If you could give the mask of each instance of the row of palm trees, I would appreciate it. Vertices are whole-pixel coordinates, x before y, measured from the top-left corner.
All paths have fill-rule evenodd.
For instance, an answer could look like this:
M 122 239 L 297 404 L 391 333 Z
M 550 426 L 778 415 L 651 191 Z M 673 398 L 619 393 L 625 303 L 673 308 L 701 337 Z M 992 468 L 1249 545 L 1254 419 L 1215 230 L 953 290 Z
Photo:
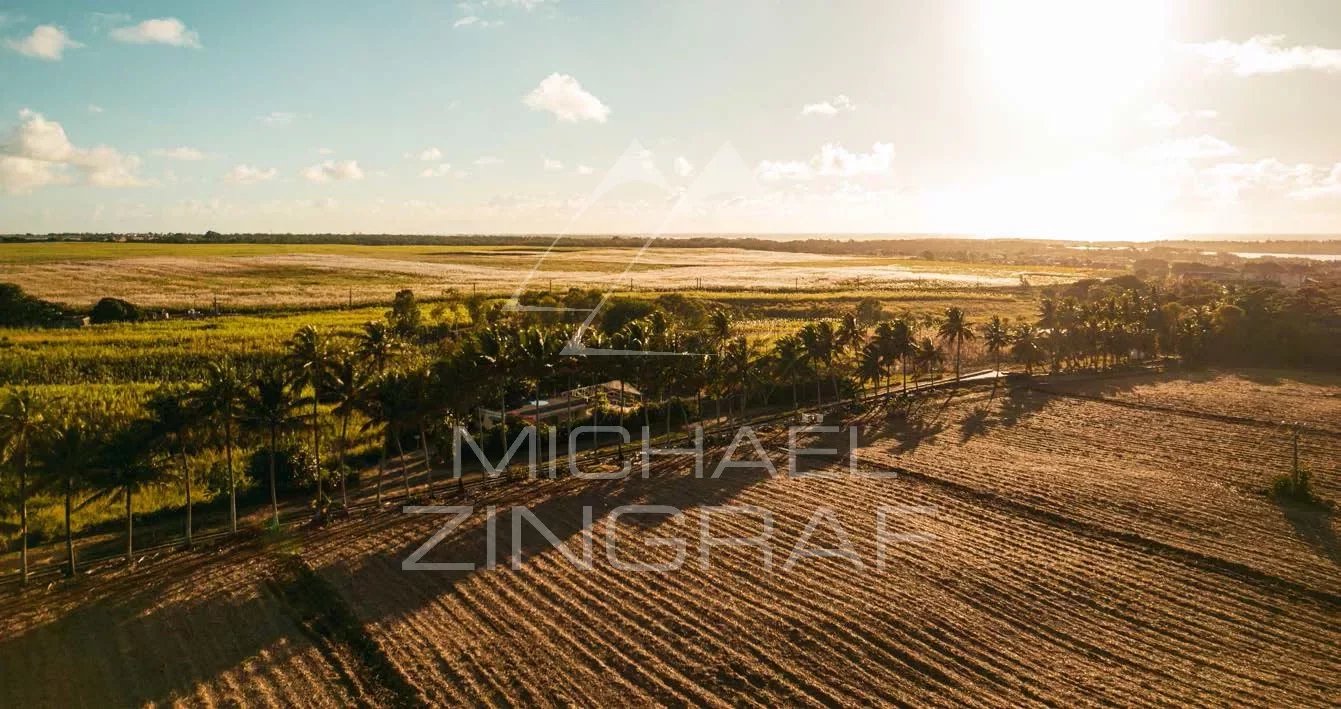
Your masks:
M 941 372 L 949 360 L 959 380 L 966 346 L 979 340 L 999 371 L 1004 356 L 1032 369 L 1045 361 L 1054 368 L 1112 365 L 1193 332 L 1198 314 L 1186 317 L 1137 292 L 1093 302 L 1044 299 L 1037 322 L 1012 323 L 997 316 L 976 326 L 961 308 L 949 307 L 939 318 L 902 317 L 867 326 L 854 313 L 814 322 L 772 340 L 769 348 L 746 336 L 726 310 L 713 311 L 702 328 L 685 328 L 659 309 L 610 331 L 563 324 L 536 324 L 496 314 L 453 339 L 419 348 L 386 322 L 369 322 L 357 333 L 335 335 L 307 325 L 291 336 L 283 357 L 248 373 L 222 362 L 210 366 L 195 386 L 165 385 L 147 400 L 144 416 L 121 426 L 86 413 L 57 414 L 55 402 L 42 402 L 31 390 L 12 389 L 0 404 L 0 459 L 16 477 L 22 575 L 28 577 L 28 501 L 33 493 L 57 489 L 63 497 L 69 572 L 77 571 L 71 519 L 74 510 L 100 500 L 125 503 L 127 559 L 133 561 L 133 499 L 143 488 L 180 481 L 188 546 L 193 534 L 191 456 L 205 449 L 223 450 L 230 531 L 238 531 L 236 451 L 251 444 L 268 451 L 268 485 L 273 523 L 278 524 L 277 456 L 282 443 L 296 437 L 310 442 L 313 503 L 320 515 L 332 501 L 326 484 L 337 485 L 339 505 L 348 506 L 347 463 L 355 436 L 379 442 L 375 497 L 380 504 L 390 449 L 398 456 L 406 495 L 411 491 L 403 441 L 416 438 L 426 462 L 434 435 L 458 424 L 488 429 L 482 412 L 520 399 L 534 407 L 534 421 L 546 393 L 613 380 L 620 382 L 621 402 L 594 415 L 624 418 L 641 410 L 642 424 L 651 429 L 654 411 L 669 434 L 676 411 L 687 427 L 693 411 L 701 423 L 708 419 L 704 399 L 712 399 L 715 419 L 748 416 L 751 404 L 773 403 L 778 389 L 789 386 L 792 408 L 801 406 L 803 384 L 812 384 L 816 405 L 871 387 L 875 393 L 892 394 L 897 374 L 906 393 L 909 381 Z M 684 353 L 671 356 L 592 356 L 563 354 L 568 344 L 580 343 L 592 349 Z M 631 384 L 640 392 L 641 406 L 631 408 L 621 390 Z M 498 440 L 507 443 L 511 421 L 502 416 Z M 425 471 L 428 494 L 434 494 L 431 464 Z M 330 423 L 335 441 L 322 440 Z

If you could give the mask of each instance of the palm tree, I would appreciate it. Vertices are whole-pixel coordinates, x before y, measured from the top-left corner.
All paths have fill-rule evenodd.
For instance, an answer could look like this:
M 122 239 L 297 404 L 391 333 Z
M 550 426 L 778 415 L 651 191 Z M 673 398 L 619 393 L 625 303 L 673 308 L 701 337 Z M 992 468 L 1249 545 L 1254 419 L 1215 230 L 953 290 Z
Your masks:
M 758 360 L 758 352 L 757 347 L 751 344 L 746 337 L 741 336 L 729 343 L 725 352 L 725 367 L 728 374 L 739 386 L 741 402 L 741 417 L 746 418 L 748 414 L 748 392 L 750 384 L 754 381 L 757 372 L 755 366 Z
M 18 476 L 18 493 L 20 512 L 20 538 L 21 582 L 26 584 L 28 577 L 28 555 L 27 474 L 32 455 L 52 430 L 52 426 L 45 413 L 45 404 L 29 389 L 11 389 L 0 407 L 0 454 L 0 458 L 15 466 Z
M 211 363 L 207 369 L 204 385 L 188 394 L 187 405 L 193 409 L 193 418 L 201 422 L 216 422 L 222 426 L 229 491 L 230 532 L 237 533 L 237 500 L 233 458 L 234 428 L 240 416 L 244 389 L 243 383 L 236 370 L 227 363 Z
M 928 374 L 939 370 L 944 358 L 942 352 L 930 338 L 924 337 L 917 346 L 914 355 L 914 359 L 920 369 Z
M 715 354 L 713 361 L 714 374 L 713 379 L 720 382 L 723 370 L 723 350 L 733 334 L 733 325 L 731 316 L 727 311 L 717 308 L 710 313 L 708 321 L 707 335 Z M 715 414 L 717 419 L 721 419 L 721 393 L 719 389 L 715 397 Z
M 961 371 L 960 367 L 962 346 L 965 341 L 975 339 L 976 335 L 961 308 L 952 306 L 946 310 L 945 318 L 938 328 L 938 336 L 949 345 L 953 345 L 955 354 L 955 377 L 957 383 L 960 379 Z
M 1032 374 L 1032 368 L 1042 360 L 1042 351 L 1039 345 L 1037 330 L 1032 325 L 1024 324 L 1016 328 L 1011 347 L 1012 356 L 1026 367 L 1026 374 Z
M 176 386 L 167 385 L 155 392 L 146 405 L 152 424 L 152 435 L 154 442 L 170 452 L 174 449 L 180 461 L 185 503 L 185 543 L 188 548 L 192 547 L 193 518 L 193 502 L 190 467 L 187 450 L 190 433 L 197 423 L 196 414 L 188 404 L 189 393 Z
M 368 379 L 367 371 L 357 357 L 349 351 L 342 351 L 335 358 L 330 372 L 329 395 L 334 405 L 333 413 L 339 418 L 340 424 L 336 470 L 339 480 L 342 507 L 348 509 L 347 476 L 345 466 L 348 443 L 348 430 L 352 414 L 357 410 Z
M 75 419 L 61 427 L 39 453 L 38 460 L 47 483 L 59 487 L 64 499 L 64 522 L 68 564 L 68 575 L 72 577 L 77 574 L 77 564 L 74 546 L 71 519 L 75 492 L 83 487 L 94 474 L 101 454 L 99 443 L 83 420 Z
M 885 373 L 885 364 L 886 358 L 877 342 L 870 342 L 862 349 L 858 362 L 858 377 L 863 383 L 869 381 L 873 383 L 878 396 L 880 382 Z
M 273 366 L 260 370 L 254 377 L 251 385 L 245 393 L 242 404 L 242 422 L 249 430 L 266 435 L 268 439 L 269 469 L 269 484 L 274 525 L 279 526 L 279 516 L 277 496 L 276 467 L 279 436 L 297 428 L 301 420 L 297 410 L 302 401 L 286 369 Z
M 411 379 L 406 374 L 399 372 L 392 372 L 375 379 L 370 383 L 368 395 L 363 398 L 362 409 L 367 419 L 363 431 L 379 430 L 383 439 L 377 482 L 377 501 L 380 506 L 382 498 L 382 487 L 388 441 L 394 441 L 401 461 L 401 469 L 406 497 L 410 497 L 410 489 L 408 471 L 404 461 L 404 453 L 401 436 L 407 426 L 414 421 L 415 412 Z
M 989 322 L 982 327 L 982 332 L 984 344 L 987 350 L 994 358 L 994 368 L 1000 373 L 1001 352 L 1010 345 L 1011 339 L 1008 322 L 999 316 L 993 316 Z
M 374 371 L 379 375 L 384 374 L 387 363 L 402 348 L 402 343 L 385 321 L 369 321 L 363 325 L 362 331 L 356 335 L 356 350 L 359 355 L 373 365 Z
M 823 376 L 833 358 L 834 352 L 834 332 L 831 324 L 827 320 L 816 323 L 809 323 L 800 330 L 798 335 L 805 354 L 805 360 L 808 366 L 816 375 L 816 382 L 817 404 L 823 404 L 821 387 Z M 835 383 L 835 397 L 837 388 Z
M 794 335 L 787 335 L 778 339 L 774 344 L 775 363 L 778 375 L 789 380 L 792 384 L 793 402 L 793 410 L 799 409 L 798 388 L 799 375 L 805 365 L 805 353 L 804 346 L 799 338 Z
M 126 538 L 126 560 L 129 567 L 135 564 L 134 553 L 133 499 L 135 494 L 161 482 L 165 471 L 149 453 L 152 436 L 152 421 L 141 419 L 116 432 L 102 451 L 101 462 L 94 466 L 95 474 L 90 479 L 95 493 L 81 504 L 80 509 L 104 498 L 114 502 L 119 496 L 125 502 Z
M 877 328 L 876 339 L 886 356 L 891 359 L 897 359 L 900 363 L 903 391 L 907 392 L 908 370 L 908 359 L 914 349 L 914 341 L 911 328 L 906 320 L 901 318 L 889 323 L 882 323 Z
M 313 455 L 316 465 L 316 501 L 319 509 L 322 503 L 322 460 L 320 442 L 320 396 L 326 383 L 331 361 L 331 355 L 327 338 L 313 326 L 309 325 L 299 329 L 290 340 L 288 360 L 297 381 L 303 382 L 311 391 L 311 406 L 310 421 L 313 444 Z

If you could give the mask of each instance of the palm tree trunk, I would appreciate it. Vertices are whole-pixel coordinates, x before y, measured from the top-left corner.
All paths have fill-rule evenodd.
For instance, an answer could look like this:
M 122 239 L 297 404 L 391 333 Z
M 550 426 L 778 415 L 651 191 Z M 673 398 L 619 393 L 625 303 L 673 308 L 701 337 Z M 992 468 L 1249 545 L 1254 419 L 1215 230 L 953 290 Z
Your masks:
M 348 509 L 347 485 L 345 463 L 347 453 L 348 437 L 349 414 L 345 413 L 342 418 L 337 467 L 339 478 L 342 508 Z
M 383 480 L 384 476 L 387 453 L 387 442 L 386 438 L 387 434 L 384 431 L 378 467 L 378 473 L 376 485 L 376 504 L 380 507 L 382 503 Z
M 313 383 L 312 427 L 314 450 L 313 452 L 316 470 L 316 501 L 319 508 L 322 497 L 322 479 L 319 424 L 319 403 L 317 393 L 317 383 L 314 378 Z
M 230 419 L 225 419 L 225 440 L 226 464 L 229 484 L 230 504 L 230 533 L 237 533 L 237 500 L 233 461 L 232 423 Z
M 20 509 L 21 575 L 20 579 L 22 584 L 26 584 L 28 580 L 28 525 L 27 502 L 26 473 L 26 451 L 24 451 L 19 465 L 19 495 Z
M 125 487 L 126 509 L 126 527 L 127 531 L 126 544 L 126 558 L 128 566 L 134 566 L 133 525 L 133 515 L 132 508 L 133 486 L 128 483 Z
M 72 480 L 67 476 L 65 480 L 64 491 L 64 513 L 66 544 L 69 567 L 69 576 L 74 577 L 77 573 L 77 564 L 74 550 L 71 521 L 73 486 Z
M 269 484 L 272 507 L 273 523 L 276 529 L 278 529 L 280 521 L 277 499 L 276 465 L 277 427 L 272 426 L 270 430 L 269 461 Z
M 797 380 L 794 376 L 792 379 L 793 403 L 793 409 L 794 411 L 799 409 L 798 391 L 798 385 Z
M 187 548 L 192 547 L 192 533 L 193 529 L 191 479 L 189 465 L 184 446 L 180 449 L 180 456 L 182 464 L 182 469 L 185 491 L 186 513 L 186 525 L 185 529 L 186 543 Z
M 398 432 L 394 437 L 399 455 L 399 464 L 402 475 L 405 492 L 407 499 L 410 495 L 410 489 L 408 467 L 405 460 L 405 454 L 403 449 L 403 445 L 401 441 L 401 437 Z
M 624 412 L 625 390 L 625 384 L 623 379 L 620 379 L 620 385 L 619 418 L 619 426 L 621 430 L 624 428 Z M 619 459 L 623 459 L 623 435 L 622 431 L 617 437 L 617 448 Z
M 419 425 L 421 448 L 425 463 L 426 485 L 427 489 L 426 493 L 430 498 L 433 493 L 433 475 L 432 462 L 430 458 L 425 426 L 421 419 Z

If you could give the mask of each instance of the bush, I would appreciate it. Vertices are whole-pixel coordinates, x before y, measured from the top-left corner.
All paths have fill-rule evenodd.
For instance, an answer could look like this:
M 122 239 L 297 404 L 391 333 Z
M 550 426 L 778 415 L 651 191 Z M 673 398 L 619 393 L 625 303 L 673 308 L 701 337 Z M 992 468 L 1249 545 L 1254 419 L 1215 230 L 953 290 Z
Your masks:
M 28 295 L 18 285 L 7 283 L 0 283 L 0 326 L 11 327 L 36 327 L 51 326 L 57 324 L 63 316 L 62 310 L 54 304 Z
M 1283 474 L 1273 479 L 1270 490 L 1270 494 L 1275 500 L 1302 503 L 1309 503 L 1317 501 L 1311 489 L 1311 477 L 1308 471 L 1304 469 L 1299 469 L 1293 473 Z
M 136 305 L 124 300 L 110 297 L 104 297 L 97 302 L 90 313 L 91 322 L 95 324 L 138 321 L 140 317 L 140 312 Z
M 315 486 L 317 468 L 315 458 L 307 447 L 301 444 L 282 445 L 277 452 L 275 463 L 277 489 L 280 494 L 297 490 L 308 490 Z M 269 448 L 261 447 L 252 453 L 247 465 L 247 475 L 268 490 L 270 463 Z

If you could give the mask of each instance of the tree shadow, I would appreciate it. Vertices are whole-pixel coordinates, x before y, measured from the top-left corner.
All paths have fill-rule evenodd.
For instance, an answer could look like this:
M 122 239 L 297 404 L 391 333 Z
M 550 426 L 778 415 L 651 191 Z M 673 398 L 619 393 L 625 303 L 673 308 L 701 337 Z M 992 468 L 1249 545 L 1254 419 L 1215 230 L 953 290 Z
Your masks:
M 1313 502 L 1296 502 L 1276 499 L 1276 504 L 1284 517 L 1291 525 L 1296 533 L 1312 548 L 1330 560 L 1335 564 L 1341 566 L 1341 543 L 1332 527 L 1333 508 L 1328 504 Z

